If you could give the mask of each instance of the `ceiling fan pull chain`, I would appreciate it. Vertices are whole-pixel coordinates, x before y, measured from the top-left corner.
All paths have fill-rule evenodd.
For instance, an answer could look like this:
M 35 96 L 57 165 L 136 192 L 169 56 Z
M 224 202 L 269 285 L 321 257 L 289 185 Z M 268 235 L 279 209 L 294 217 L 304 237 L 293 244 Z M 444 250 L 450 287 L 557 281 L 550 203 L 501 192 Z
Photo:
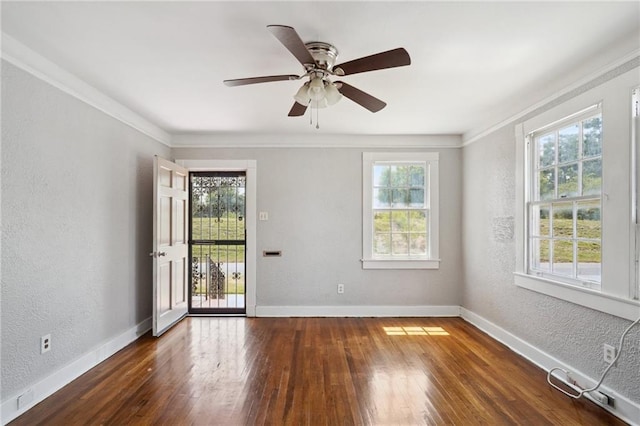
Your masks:
M 316 129 L 319 129 L 319 108 L 316 108 Z

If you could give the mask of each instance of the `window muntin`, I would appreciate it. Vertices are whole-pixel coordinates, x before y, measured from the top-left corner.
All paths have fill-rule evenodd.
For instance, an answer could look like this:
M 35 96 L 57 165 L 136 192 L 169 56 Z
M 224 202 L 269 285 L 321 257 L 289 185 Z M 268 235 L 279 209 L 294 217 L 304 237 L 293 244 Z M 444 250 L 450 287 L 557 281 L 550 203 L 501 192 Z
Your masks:
M 601 279 L 601 204 L 602 182 L 602 116 L 600 110 L 591 111 L 586 115 L 580 116 L 529 135 L 531 154 L 531 191 L 529 207 L 529 268 L 531 273 L 543 276 L 549 275 L 572 284 L 577 284 L 599 290 Z
M 362 264 L 364 269 L 439 269 L 438 194 L 438 165 L 439 154 L 435 152 L 363 152 L 363 246 Z
M 420 257 L 425 259 L 428 255 L 428 223 L 429 219 L 427 186 L 428 166 L 425 162 L 399 163 L 392 162 L 374 162 L 373 167 L 373 186 L 372 211 L 374 228 L 373 233 L 373 258 Z
M 637 68 L 624 73 L 575 97 L 550 108 L 516 126 L 516 183 L 515 264 L 514 283 L 519 287 L 630 320 L 636 320 L 640 303 L 637 298 L 637 265 L 635 261 L 638 257 L 636 233 L 637 219 L 634 209 L 637 205 L 637 188 L 633 186 L 637 179 L 638 161 L 637 150 L 639 139 L 634 129 L 640 128 L 638 119 L 630 116 L 630 87 L 639 87 Z M 602 136 L 602 191 L 601 206 L 602 276 L 599 290 L 586 287 L 579 281 L 575 282 L 549 274 L 537 273 L 531 267 L 530 231 L 532 218 L 530 208 L 533 198 L 533 144 L 531 138 L 532 133 L 542 134 L 547 129 L 556 128 L 596 115 L 599 110 L 602 114 L 603 129 Z

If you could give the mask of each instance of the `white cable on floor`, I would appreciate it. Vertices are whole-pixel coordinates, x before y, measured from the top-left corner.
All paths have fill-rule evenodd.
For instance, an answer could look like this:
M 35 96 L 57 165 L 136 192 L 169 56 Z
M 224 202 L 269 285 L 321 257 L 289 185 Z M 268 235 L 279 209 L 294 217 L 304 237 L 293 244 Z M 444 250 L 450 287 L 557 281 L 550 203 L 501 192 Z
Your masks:
M 558 386 L 551 382 L 552 373 L 557 370 L 563 371 L 568 378 L 570 374 L 567 370 L 557 367 L 550 370 L 547 375 L 547 382 L 553 387 L 571 398 L 578 399 L 588 392 L 596 391 L 602 383 L 606 375 L 619 358 L 622 352 L 622 347 L 626 336 L 633 326 L 634 326 L 640 322 L 640 318 L 639 318 L 629 326 L 628 326 L 621 336 L 614 360 L 609 364 L 602 374 L 599 380 L 595 386 L 589 389 L 581 389 L 574 383 L 570 383 L 572 388 L 580 392 L 576 395 L 572 394 L 562 389 Z

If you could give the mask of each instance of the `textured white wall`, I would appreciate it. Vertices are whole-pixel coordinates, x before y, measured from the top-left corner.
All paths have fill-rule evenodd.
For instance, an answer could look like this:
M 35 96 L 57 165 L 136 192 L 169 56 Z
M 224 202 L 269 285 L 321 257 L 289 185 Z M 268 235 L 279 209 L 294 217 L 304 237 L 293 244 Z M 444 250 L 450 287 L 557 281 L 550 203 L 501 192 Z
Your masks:
M 606 366 L 602 358 L 602 343 L 616 345 L 623 330 L 629 325 L 629 321 L 514 286 L 513 274 L 515 267 L 515 247 L 513 233 L 503 231 L 508 227 L 500 225 L 512 223 L 515 212 L 515 148 L 514 123 L 500 129 L 463 149 L 463 239 L 464 277 L 463 306 L 549 354 L 593 378 L 598 378 Z M 628 335 L 624 353 L 616 368 L 611 370 L 604 384 L 636 402 L 640 402 L 640 327 L 636 327 Z
M 602 370 L 602 342 L 615 343 L 628 321 L 513 286 L 515 249 L 512 230 L 515 205 L 515 144 L 512 124 L 463 149 L 440 149 L 441 269 L 425 271 L 361 270 L 361 246 L 362 148 L 321 148 L 169 149 L 79 101 L 3 62 L 2 97 L 2 289 L 1 293 L 2 335 L 2 394 L 4 398 L 65 365 L 151 315 L 151 266 L 148 254 L 151 236 L 151 174 L 153 154 L 170 158 L 227 159 L 257 159 L 258 168 L 258 211 L 269 211 L 269 221 L 258 223 L 258 250 L 282 249 L 283 258 L 258 258 L 258 306 L 417 305 L 462 305 L 551 355 L 596 378 Z M 630 333 L 625 355 L 604 383 L 640 403 L 640 331 Z M 51 332 L 54 350 L 44 355 L 39 355 L 39 338 Z M 345 295 L 335 294 L 338 281 L 346 285 Z M 339 146 L 340 136 L 332 139 Z
M 2 353 L 2 393 L 3 399 L 44 377 L 151 316 L 151 264 L 149 256 L 152 234 L 152 171 L 154 154 L 169 157 L 169 149 L 116 120 L 3 61 L 2 66 L 2 264 Z M 40 335 L 52 334 L 52 351 L 40 355 Z
M 282 258 L 264 258 L 259 255 L 257 269 L 257 306 L 319 306 L 352 305 L 376 306 L 459 305 L 461 300 L 461 236 L 460 232 L 461 162 L 461 149 L 440 149 L 440 219 L 440 252 L 442 260 L 440 270 L 363 270 L 361 266 L 362 248 L 362 149 L 350 148 L 325 148 L 189 149 L 173 149 L 172 157 L 182 159 L 257 159 L 257 209 L 269 212 L 269 221 L 258 222 L 257 245 L 259 254 L 264 250 L 282 250 Z M 336 283 L 345 283 L 345 295 L 337 295 Z M 343 137 L 346 145 L 349 137 Z

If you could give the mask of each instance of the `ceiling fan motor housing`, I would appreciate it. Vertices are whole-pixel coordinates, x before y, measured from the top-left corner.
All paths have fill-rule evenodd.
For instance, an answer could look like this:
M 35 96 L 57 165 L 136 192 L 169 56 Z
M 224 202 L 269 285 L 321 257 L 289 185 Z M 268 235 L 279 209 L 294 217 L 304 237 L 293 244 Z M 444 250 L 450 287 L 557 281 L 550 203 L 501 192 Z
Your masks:
M 323 42 L 310 42 L 304 44 L 318 65 L 310 64 L 310 69 L 319 68 L 331 71 L 336 61 L 338 54 L 338 50 L 331 44 Z

